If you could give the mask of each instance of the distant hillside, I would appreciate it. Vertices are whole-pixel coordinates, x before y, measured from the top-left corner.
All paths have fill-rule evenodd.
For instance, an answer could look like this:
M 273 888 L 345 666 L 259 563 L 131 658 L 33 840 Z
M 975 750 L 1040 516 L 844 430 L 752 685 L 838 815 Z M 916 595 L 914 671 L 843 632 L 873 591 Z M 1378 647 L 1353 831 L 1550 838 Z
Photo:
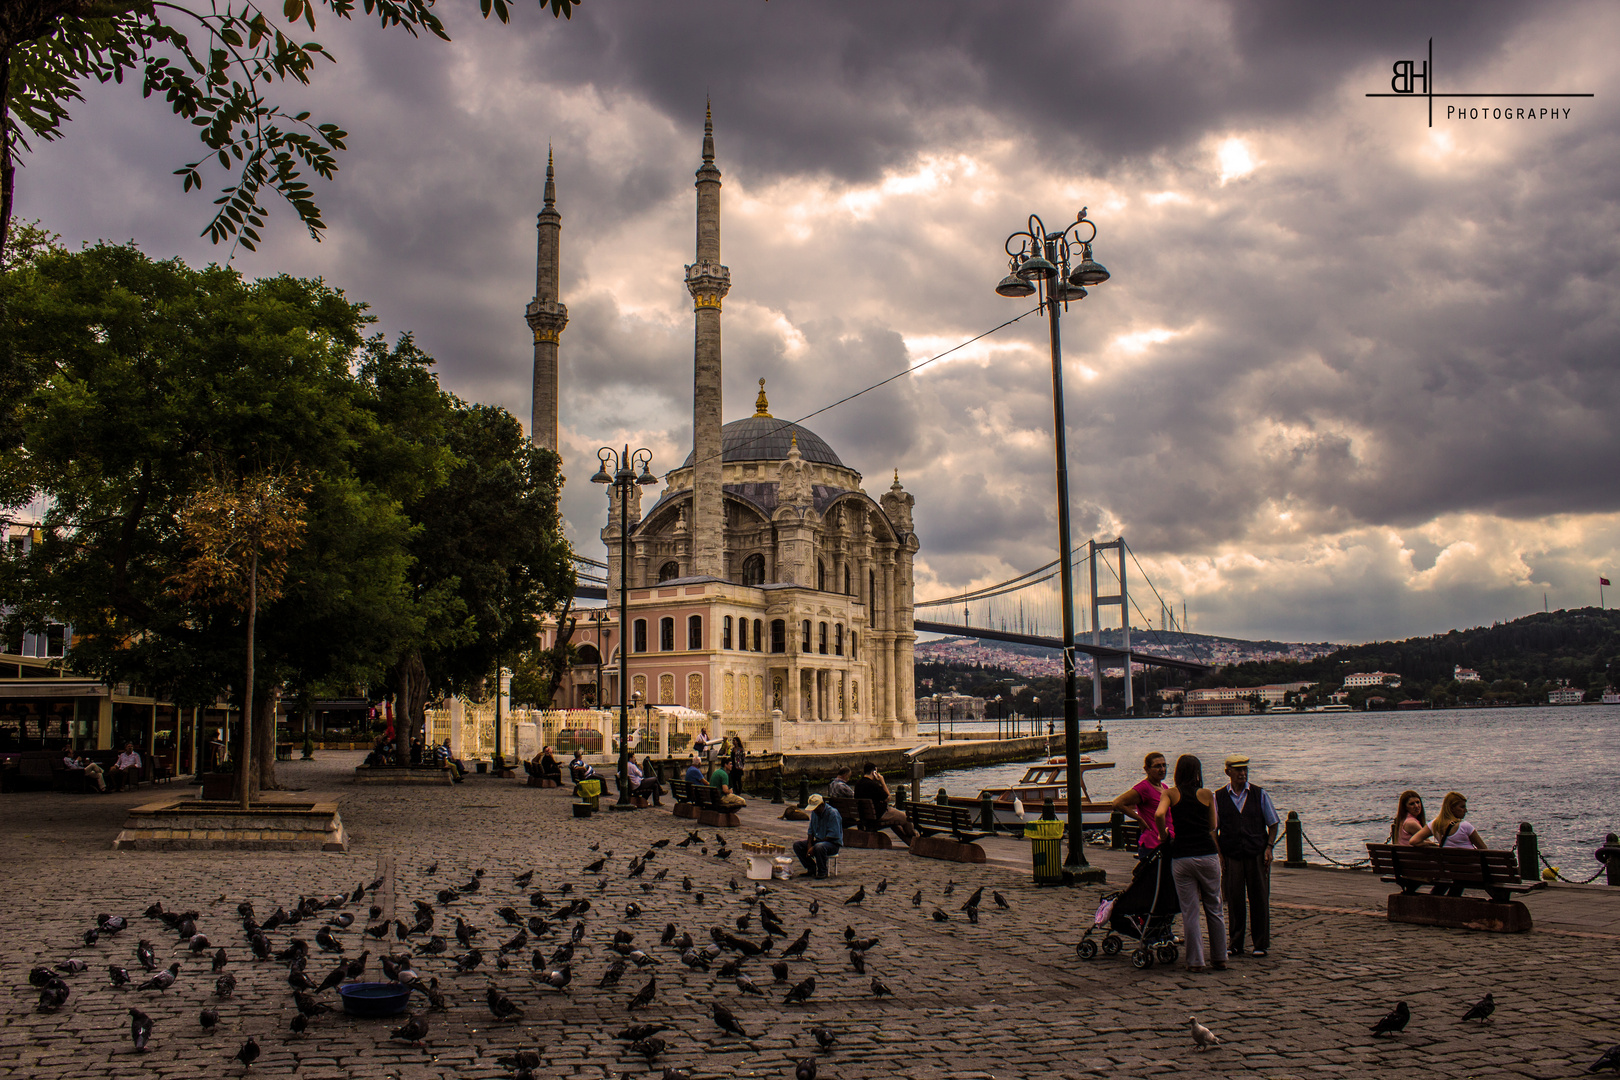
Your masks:
M 1334 652 L 1339 646 L 1332 643 L 1291 643 L 1272 641 L 1252 641 L 1208 635 L 1146 629 L 1132 629 L 1133 651 L 1174 656 L 1219 666 L 1270 660 L 1307 660 Z M 1059 650 L 966 637 L 955 637 L 916 644 L 917 662 L 990 666 L 1028 675 L 1048 675 L 1062 672 Z M 1123 644 L 1120 630 L 1103 630 L 1102 644 L 1118 648 Z M 1082 639 L 1088 644 L 1092 638 L 1087 632 Z

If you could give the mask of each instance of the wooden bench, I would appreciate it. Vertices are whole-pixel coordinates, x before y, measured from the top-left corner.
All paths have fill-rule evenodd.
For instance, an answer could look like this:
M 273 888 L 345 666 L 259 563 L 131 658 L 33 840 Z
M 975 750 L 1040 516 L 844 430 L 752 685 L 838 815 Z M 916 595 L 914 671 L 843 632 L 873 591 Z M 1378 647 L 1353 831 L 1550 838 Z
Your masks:
M 1382 880 L 1399 885 L 1400 891 L 1389 895 L 1386 914 L 1390 921 L 1501 932 L 1527 932 L 1534 927 L 1527 908 L 1511 897 L 1544 888 L 1544 881 L 1521 882 L 1514 850 L 1398 846 L 1387 844 L 1366 845 L 1373 870 L 1383 875 Z M 1437 895 L 1421 890 L 1437 886 L 1453 886 L 1485 892 L 1486 898 Z
M 714 827 L 736 828 L 740 823 L 737 813 L 722 808 L 720 801 L 722 797 L 719 789 L 705 784 L 701 785 L 671 780 L 671 790 L 676 802 L 673 812 L 678 816 L 695 819 L 702 824 Z M 686 812 L 681 812 L 684 805 Z
M 990 834 L 975 827 L 974 814 L 962 807 L 913 801 L 906 804 L 906 813 L 917 834 L 910 844 L 910 852 L 918 856 L 959 862 L 982 863 L 987 860 L 983 849 L 975 841 Z
M 892 844 L 888 835 L 876 820 L 875 809 L 870 799 L 844 798 L 829 798 L 825 801 L 838 811 L 843 823 L 844 847 L 877 850 L 892 850 Z
M 560 787 L 560 769 L 556 776 L 546 776 L 538 765 L 531 761 L 523 761 L 523 766 L 528 777 L 527 786 L 539 788 L 551 788 Z
M 696 820 L 699 809 L 698 797 L 691 792 L 694 786 L 685 780 L 671 779 L 669 783 L 673 803 L 672 812 L 675 817 Z

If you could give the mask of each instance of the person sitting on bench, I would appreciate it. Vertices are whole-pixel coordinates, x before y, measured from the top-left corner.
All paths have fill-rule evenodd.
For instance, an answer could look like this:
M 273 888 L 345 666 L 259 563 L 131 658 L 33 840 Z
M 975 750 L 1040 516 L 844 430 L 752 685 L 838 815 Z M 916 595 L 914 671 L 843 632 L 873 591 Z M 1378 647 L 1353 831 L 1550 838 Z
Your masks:
M 595 778 L 594 770 L 590 764 L 583 760 L 583 748 L 576 748 L 574 755 L 569 767 L 571 780 L 576 784 L 584 780 Z
M 690 784 L 707 785 L 707 780 L 703 773 L 697 753 L 689 755 L 689 763 L 684 775 L 685 782 Z
M 850 766 L 841 766 L 828 786 L 828 797 L 852 799 L 857 797 L 853 788 L 850 783 L 851 771 Z
M 909 845 L 915 837 L 916 831 L 904 813 L 890 807 L 890 790 L 875 762 L 867 761 L 862 764 L 862 775 L 856 782 L 854 790 L 857 798 L 866 799 L 871 802 L 875 819 L 880 827 L 891 828 L 902 841 Z
M 729 775 L 725 769 L 717 766 L 709 776 L 709 785 L 721 791 L 718 803 L 720 809 L 730 811 L 746 806 L 746 800 L 731 789 Z
M 843 844 L 843 830 L 841 814 L 818 794 L 812 794 L 808 800 L 809 821 L 806 838 L 794 842 L 793 851 L 805 868 L 805 876 L 813 876 L 817 879 L 825 879 L 828 875 L 827 859 L 838 854 Z
M 67 769 L 78 771 L 83 771 L 87 782 L 92 785 L 101 793 L 105 793 L 107 789 L 103 777 L 104 771 L 100 765 L 91 760 L 87 754 L 76 758 L 70 753 L 64 756 L 64 764 Z
M 629 782 L 630 794 L 637 797 L 650 798 L 654 806 L 661 806 L 662 789 L 655 776 L 645 775 L 632 756 L 628 756 L 626 762 L 627 775 Z
M 125 749 L 118 757 L 110 773 L 114 790 L 125 790 L 139 782 L 141 771 L 141 756 L 136 752 L 132 742 L 126 742 Z
M 1438 841 L 1440 848 L 1464 849 L 1471 846 L 1478 849 L 1487 849 L 1488 845 L 1466 819 L 1467 799 L 1461 794 L 1452 790 L 1444 798 L 1441 811 L 1431 824 L 1413 834 L 1411 845 L 1416 846 L 1431 840 Z M 1431 894 L 1457 897 L 1462 896 L 1465 887 L 1461 884 L 1434 885 Z
M 560 785 L 561 779 L 561 767 L 555 756 L 553 747 L 546 745 L 543 749 L 537 760 L 540 778 L 555 781 Z

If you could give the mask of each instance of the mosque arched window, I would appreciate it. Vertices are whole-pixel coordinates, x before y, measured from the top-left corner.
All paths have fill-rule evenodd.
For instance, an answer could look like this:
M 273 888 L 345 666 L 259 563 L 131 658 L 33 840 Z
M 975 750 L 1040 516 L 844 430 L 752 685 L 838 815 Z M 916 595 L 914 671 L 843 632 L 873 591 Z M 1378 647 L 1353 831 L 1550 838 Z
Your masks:
M 810 620 L 804 620 L 802 623 L 802 645 L 801 652 L 809 654 L 812 650 L 812 625 Z
M 819 642 L 818 653 L 825 656 L 828 652 L 828 624 L 822 621 L 819 625 Z
M 664 563 L 660 568 L 658 576 L 658 582 L 661 583 L 679 577 L 680 573 L 679 562 L 672 560 Z
M 645 619 L 636 619 L 633 624 L 633 652 L 642 653 L 647 651 L 647 623 Z
M 771 622 L 770 652 L 779 654 L 786 652 L 785 635 L 785 620 L 778 619 Z
M 733 616 L 724 616 L 722 624 L 722 638 L 721 647 L 728 650 L 732 648 L 733 636 Z
M 690 615 L 688 619 L 687 633 L 689 650 L 701 650 L 703 646 L 703 620 L 701 615 Z
M 762 620 L 755 619 L 753 623 L 754 651 L 763 651 L 764 647 L 763 638 L 764 625 Z
M 674 617 L 665 617 L 660 620 L 660 651 L 673 651 L 675 647 Z
M 835 655 L 842 656 L 844 652 L 844 628 L 842 624 L 836 624 L 835 629 L 834 642 L 835 646 L 834 651 Z
M 742 564 L 742 585 L 750 587 L 757 587 L 765 583 L 765 563 L 763 555 L 756 553 L 747 557 Z

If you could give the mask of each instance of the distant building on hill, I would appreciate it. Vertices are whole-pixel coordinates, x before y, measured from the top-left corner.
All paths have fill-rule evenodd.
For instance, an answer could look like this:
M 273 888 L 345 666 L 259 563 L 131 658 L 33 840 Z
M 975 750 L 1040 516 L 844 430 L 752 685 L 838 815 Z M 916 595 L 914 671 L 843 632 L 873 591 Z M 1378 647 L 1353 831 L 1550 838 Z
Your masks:
M 1584 692 L 1578 688 L 1571 687 L 1566 684 L 1555 688 L 1549 692 L 1549 704 L 1559 705 L 1580 703 L 1584 701 Z
M 1372 672 L 1353 673 L 1346 676 L 1343 685 L 1345 689 L 1373 686 L 1399 687 L 1401 683 L 1401 676 L 1397 674 L 1376 671 Z
M 1460 667 L 1462 666 L 1458 665 L 1454 667 L 1454 681 L 1461 682 L 1474 682 L 1481 681 L 1481 677 L 1476 670 Z

